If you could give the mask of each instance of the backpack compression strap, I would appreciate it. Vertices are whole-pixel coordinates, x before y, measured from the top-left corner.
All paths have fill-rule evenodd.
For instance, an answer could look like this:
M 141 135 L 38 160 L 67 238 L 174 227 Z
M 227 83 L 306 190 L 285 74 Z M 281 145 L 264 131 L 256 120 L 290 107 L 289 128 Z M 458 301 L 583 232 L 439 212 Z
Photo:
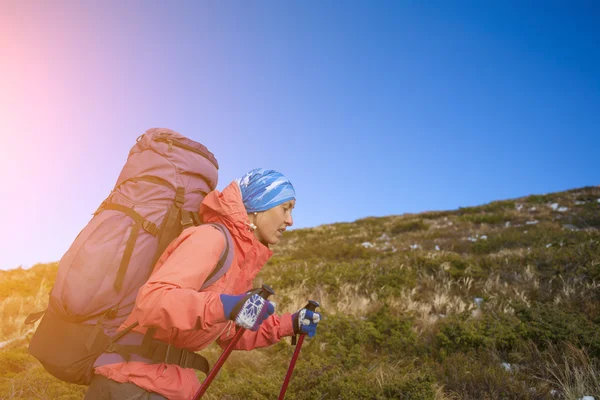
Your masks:
M 96 212 L 95 214 L 105 210 L 112 210 L 121 212 L 127 215 L 135 222 L 131 230 L 121 262 L 115 281 L 114 286 L 117 291 L 121 289 L 124 279 L 140 230 L 142 229 L 154 236 L 158 235 L 159 231 L 158 227 L 152 222 L 147 220 L 134 210 L 129 207 L 114 203 L 103 203 Z

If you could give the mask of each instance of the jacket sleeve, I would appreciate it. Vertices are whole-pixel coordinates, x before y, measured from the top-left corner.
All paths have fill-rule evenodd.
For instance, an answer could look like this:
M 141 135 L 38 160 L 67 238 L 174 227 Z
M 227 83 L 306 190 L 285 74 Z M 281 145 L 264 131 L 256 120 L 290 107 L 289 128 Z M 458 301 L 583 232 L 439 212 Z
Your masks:
M 234 348 L 236 350 L 251 350 L 257 348 L 266 347 L 277 343 L 283 338 L 294 334 L 292 323 L 292 314 L 272 315 L 264 321 L 256 332 L 246 330 Z M 238 328 L 235 330 L 226 330 L 217 341 L 220 347 L 224 348 L 228 345 Z
M 186 230 L 167 248 L 157 263 L 155 269 L 146 283 L 139 289 L 132 315 L 142 327 L 156 327 L 164 329 L 175 328 L 179 330 L 204 329 L 214 324 L 227 321 L 224 315 L 223 307 L 218 294 L 206 291 L 198 291 L 207 278 L 216 266 L 225 247 L 225 237 L 221 232 L 209 225 L 204 225 L 199 227 Z

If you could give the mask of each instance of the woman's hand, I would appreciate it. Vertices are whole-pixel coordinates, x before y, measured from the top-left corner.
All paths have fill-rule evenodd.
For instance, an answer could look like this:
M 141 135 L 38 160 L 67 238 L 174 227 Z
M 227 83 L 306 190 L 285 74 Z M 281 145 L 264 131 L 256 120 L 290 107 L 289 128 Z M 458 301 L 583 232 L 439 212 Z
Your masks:
M 293 326 L 295 334 L 306 334 L 310 337 L 315 336 L 318 323 L 320 322 L 321 317 L 320 313 L 303 308 L 297 312 L 292 315 Z
M 221 294 L 220 298 L 223 305 L 224 314 L 227 319 L 232 320 L 240 327 L 253 331 L 257 331 L 264 320 L 274 313 L 274 307 L 272 303 L 257 294 L 248 293 L 240 295 L 231 295 Z

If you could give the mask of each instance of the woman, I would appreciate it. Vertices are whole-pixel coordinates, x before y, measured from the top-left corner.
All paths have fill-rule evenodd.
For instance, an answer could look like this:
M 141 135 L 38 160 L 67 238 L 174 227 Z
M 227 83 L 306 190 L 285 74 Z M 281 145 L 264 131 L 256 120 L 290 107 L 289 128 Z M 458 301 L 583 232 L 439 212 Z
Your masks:
M 273 305 L 256 295 L 248 295 L 255 277 L 273 253 L 268 247 L 277 244 L 285 230 L 293 224 L 292 213 L 296 200 L 293 186 L 281 173 L 271 170 L 255 169 L 234 181 L 221 192 L 213 191 L 206 196 L 200 208 L 200 214 L 205 225 L 186 229 L 163 253 L 149 279 L 139 291 L 133 311 L 121 329 L 139 321 L 135 332 L 145 335 L 151 326 L 154 339 L 191 351 L 201 350 L 216 340 L 223 349 L 235 335 L 235 325 L 248 329 L 237 344 L 236 349 L 249 350 L 275 344 L 285 337 L 302 332 L 314 336 L 320 317 L 318 313 L 303 309 L 294 314 L 273 315 Z M 148 363 L 130 358 L 128 362 L 117 354 L 120 359 L 95 368 L 95 377 L 84 399 L 156 399 L 191 400 L 200 386 L 194 369 L 166 363 Z M 200 289 L 219 261 L 228 241 L 222 232 L 209 223 L 219 223 L 226 227 L 234 247 L 234 257 L 231 266 L 223 276 L 204 289 Z

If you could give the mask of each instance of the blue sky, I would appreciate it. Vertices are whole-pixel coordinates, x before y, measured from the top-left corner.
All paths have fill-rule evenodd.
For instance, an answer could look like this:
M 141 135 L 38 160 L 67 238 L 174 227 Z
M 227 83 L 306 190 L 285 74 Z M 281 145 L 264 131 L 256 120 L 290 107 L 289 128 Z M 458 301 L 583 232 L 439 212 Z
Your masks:
M 1 196 L 2 242 L 8 245 L 0 254 L 0 269 L 59 260 L 114 184 L 136 137 L 151 127 L 169 127 L 206 145 L 221 163 L 218 190 L 253 167 L 277 168 L 291 179 L 297 191 L 295 228 L 381 216 L 472 206 L 496 200 L 600 184 L 596 156 L 600 143 L 600 7 L 596 2 L 520 1 L 485 2 L 428 1 L 188 2 L 41 2 L 8 0 L 0 3 L 0 168 L 6 192 Z

